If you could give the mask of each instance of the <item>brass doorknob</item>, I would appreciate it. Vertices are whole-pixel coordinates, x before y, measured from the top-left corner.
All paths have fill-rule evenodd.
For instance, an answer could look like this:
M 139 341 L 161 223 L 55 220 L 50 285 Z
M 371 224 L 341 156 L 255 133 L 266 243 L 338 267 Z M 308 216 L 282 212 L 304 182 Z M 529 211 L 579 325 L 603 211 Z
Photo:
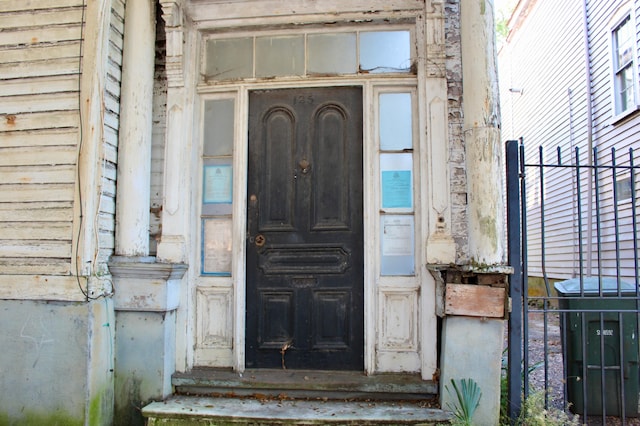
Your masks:
M 265 245 L 266 241 L 266 238 L 262 235 L 260 234 L 255 237 L 255 244 L 257 247 L 261 247 Z
M 305 159 L 304 159 L 299 162 L 299 167 L 300 167 L 303 174 L 304 174 L 308 173 L 310 165 L 310 163 Z

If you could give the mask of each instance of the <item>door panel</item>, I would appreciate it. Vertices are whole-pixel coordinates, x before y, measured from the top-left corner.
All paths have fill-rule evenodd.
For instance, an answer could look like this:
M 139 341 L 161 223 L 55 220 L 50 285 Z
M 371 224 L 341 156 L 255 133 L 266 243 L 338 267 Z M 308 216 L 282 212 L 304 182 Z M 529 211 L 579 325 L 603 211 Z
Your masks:
M 362 190 L 362 90 L 355 87 L 255 91 L 250 93 L 248 195 L 246 368 L 363 369 L 363 261 Z

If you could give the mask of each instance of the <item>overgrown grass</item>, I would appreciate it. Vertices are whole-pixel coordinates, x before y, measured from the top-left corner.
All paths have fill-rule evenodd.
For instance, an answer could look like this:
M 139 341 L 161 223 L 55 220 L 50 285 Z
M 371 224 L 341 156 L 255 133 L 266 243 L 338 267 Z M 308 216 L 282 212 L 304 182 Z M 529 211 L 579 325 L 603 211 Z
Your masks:
M 531 390 L 528 396 L 522 405 L 520 414 L 514 424 L 518 426 L 569 426 L 574 425 L 578 426 L 582 425 L 579 416 L 575 415 L 571 417 L 565 411 L 554 408 L 545 408 L 545 390 Z M 501 384 L 500 425 L 507 426 L 512 424 L 508 414 L 508 390 L 507 367 L 503 357 Z M 529 374 L 542 366 L 543 362 L 540 362 L 528 367 L 525 374 Z M 506 348 L 503 355 L 507 352 Z

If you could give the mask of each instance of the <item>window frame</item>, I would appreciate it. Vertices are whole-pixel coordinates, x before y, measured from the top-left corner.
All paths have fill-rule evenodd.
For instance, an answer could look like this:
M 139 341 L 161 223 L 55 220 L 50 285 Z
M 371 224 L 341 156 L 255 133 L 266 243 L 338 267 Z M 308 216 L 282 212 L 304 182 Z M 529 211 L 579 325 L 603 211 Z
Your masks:
M 640 108 L 638 96 L 638 70 L 637 65 L 638 59 L 637 46 L 635 34 L 635 19 L 634 15 L 629 9 L 616 15 L 618 18 L 611 21 L 610 30 L 610 53 L 611 75 L 611 102 L 612 124 L 617 123 L 636 111 Z M 619 30 L 625 25 L 629 25 L 631 29 L 631 41 L 630 39 L 631 58 L 621 66 L 618 62 L 619 54 L 618 55 L 619 48 L 617 35 Z M 633 78 L 631 92 L 631 99 L 628 100 L 626 108 L 622 110 L 622 101 L 620 95 L 620 86 L 619 82 L 624 72 L 630 68 Z

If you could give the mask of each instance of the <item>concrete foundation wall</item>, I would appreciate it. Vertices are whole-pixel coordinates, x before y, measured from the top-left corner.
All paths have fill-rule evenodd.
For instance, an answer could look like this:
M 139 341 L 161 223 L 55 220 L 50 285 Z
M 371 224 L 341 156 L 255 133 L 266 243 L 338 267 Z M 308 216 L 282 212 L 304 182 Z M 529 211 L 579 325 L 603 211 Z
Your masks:
M 0 335 L 0 404 L 0 425 L 18 424 L 65 425 L 108 425 L 112 423 L 111 410 L 113 399 L 112 375 L 113 355 L 112 306 L 109 300 L 102 299 L 94 302 L 64 303 L 60 302 L 0 300 L 0 321 L 2 328 Z
M 451 380 L 473 379 L 478 385 L 483 393 L 479 405 L 472 420 L 474 425 L 483 426 L 491 426 L 499 424 L 501 361 L 504 331 L 504 320 L 454 316 L 449 316 L 444 319 L 442 336 L 441 394 L 441 406 L 446 409 L 451 409 L 457 407 L 457 402 Z M 448 392 L 445 386 L 449 388 Z
M 175 311 L 165 312 L 145 312 L 117 311 L 116 318 L 117 337 L 116 342 L 116 366 L 117 370 L 115 384 L 116 393 L 115 406 L 115 425 L 130 426 L 144 424 L 144 420 L 140 412 L 140 408 L 152 401 L 161 399 L 171 394 L 171 374 L 175 369 Z

